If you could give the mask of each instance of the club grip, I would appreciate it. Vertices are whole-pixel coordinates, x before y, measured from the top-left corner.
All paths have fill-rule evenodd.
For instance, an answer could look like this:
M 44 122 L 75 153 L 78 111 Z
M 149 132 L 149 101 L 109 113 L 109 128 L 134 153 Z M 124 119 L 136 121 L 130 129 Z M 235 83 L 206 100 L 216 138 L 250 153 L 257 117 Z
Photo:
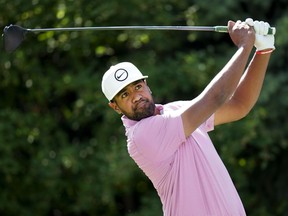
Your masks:
M 220 32 L 227 33 L 228 31 L 228 27 L 226 26 L 215 26 L 214 29 L 215 27 L 215 32 Z M 268 31 L 268 35 L 275 35 L 276 31 L 276 28 L 274 27 L 269 27 Z

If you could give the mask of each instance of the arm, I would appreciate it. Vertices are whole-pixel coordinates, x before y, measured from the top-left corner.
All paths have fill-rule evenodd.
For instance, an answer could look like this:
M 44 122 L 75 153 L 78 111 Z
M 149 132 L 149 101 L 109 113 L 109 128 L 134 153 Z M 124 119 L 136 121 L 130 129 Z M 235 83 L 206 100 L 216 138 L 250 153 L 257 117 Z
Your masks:
M 255 104 L 258 99 L 263 83 L 266 71 L 271 53 L 263 55 L 255 54 L 248 67 L 241 79 L 233 96 L 222 106 L 215 112 L 215 125 L 221 124 L 238 120 L 244 117 L 248 114 Z
M 191 105 L 186 108 L 181 115 L 185 134 L 186 138 L 188 136 L 196 129 L 206 120 L 230 98 L 235 91 L 238 84 L 245 68 L 251 51 L 255 40 L 255 35 L 253 30 L 246 25 L 240 22 L 235 23 L 229 20 L 228 25 L 229 33 L 231 38 L 234 43 L 238 48 L 236 52 L 233 56 L 225 66 L 213 79 L 200 95 L 191 101 Z
M 267 35 L 270 26 L 268 23 L 261 21 L 254 21 L 249 17 L 245 22 L 254 27 L 256 34 L 255 46 L 257 50 L 245 72 L 240 81 L 235 92 L 231 98 L 222 106 L 216 111 L 215 116 L 215 120 L 214 124 L 217 125 L 238 120 L 244 117 L 248 114 L 255 104 L 259 97 L 263 83 L 268 64 L 271 54 L 271 52 L 275 49 L 274 44 L 274 35 Z

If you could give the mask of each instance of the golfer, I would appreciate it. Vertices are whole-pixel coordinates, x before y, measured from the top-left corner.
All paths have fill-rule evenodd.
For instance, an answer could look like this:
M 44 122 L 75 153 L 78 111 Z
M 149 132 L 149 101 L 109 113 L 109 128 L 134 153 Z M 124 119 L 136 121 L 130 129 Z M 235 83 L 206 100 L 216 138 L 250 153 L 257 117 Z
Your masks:
M 132 63 L 123 62 L 111 67 L 104 75 L 102 81 L 102 91 L 109 101 L 109 106 L 122 116 L 122 120 L 126 130 L 128 150 L 129 154 L 152 182 L 161 200 L 163 207 L 164 216 L 241 216 L 246 215 L 242 202 L 224 165 L 208 136 L 208 132 L 218 125 L 239 120 L 247 115 L 258 99 L 271 53 L 274 49 L 274 35 L 267 35 L 269 24 L 262 21 L 254 21 L 249 17 L 245 22 L 237 21 L 238 22 L 228 21 L 228 28 L 231 39 L 238 49 L 221 71 L 216 75 L 199 96 L 189 101 L 177 101 L 162 105 L 154 103 L 152 95 L 146 81 L 147 77 L 143 75 Z M 255 45 L 256 50 L 247 67 L 249 56 L 253 49 Z

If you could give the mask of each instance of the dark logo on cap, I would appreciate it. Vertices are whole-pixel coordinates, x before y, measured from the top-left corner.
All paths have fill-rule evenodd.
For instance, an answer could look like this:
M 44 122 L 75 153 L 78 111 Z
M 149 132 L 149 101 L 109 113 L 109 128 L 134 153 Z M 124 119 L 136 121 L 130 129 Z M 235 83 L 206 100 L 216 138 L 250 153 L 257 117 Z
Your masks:
M 128 77 L 128 72 L 124 69 L 119 69 L 115 72 L 114 76 L 116 80 L 121 82 L 122 81 L 126 80 Z

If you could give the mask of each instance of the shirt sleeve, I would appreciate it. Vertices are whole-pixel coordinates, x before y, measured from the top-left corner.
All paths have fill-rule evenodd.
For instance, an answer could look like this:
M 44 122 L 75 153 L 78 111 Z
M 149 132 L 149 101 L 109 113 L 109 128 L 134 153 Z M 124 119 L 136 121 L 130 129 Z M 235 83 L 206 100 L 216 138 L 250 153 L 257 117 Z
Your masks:
M 203 129 L 207 132 L 213 131 L 214 129 L 214 114 L 210 116 L 202 125 Z
M 186 140 L 183 127 L 182 120 L 180 115 L 171 116 L 173 115 L 157 115 L 152 117 L 145 119 L 138 123 L 137 127 L 134 129 L 132 137 L 134 143 L 135 143 L 139 153 L 140 153 L 145 157 L 150 160 L 164 160 L 170 156 L 175 153 L 181 144 Z

